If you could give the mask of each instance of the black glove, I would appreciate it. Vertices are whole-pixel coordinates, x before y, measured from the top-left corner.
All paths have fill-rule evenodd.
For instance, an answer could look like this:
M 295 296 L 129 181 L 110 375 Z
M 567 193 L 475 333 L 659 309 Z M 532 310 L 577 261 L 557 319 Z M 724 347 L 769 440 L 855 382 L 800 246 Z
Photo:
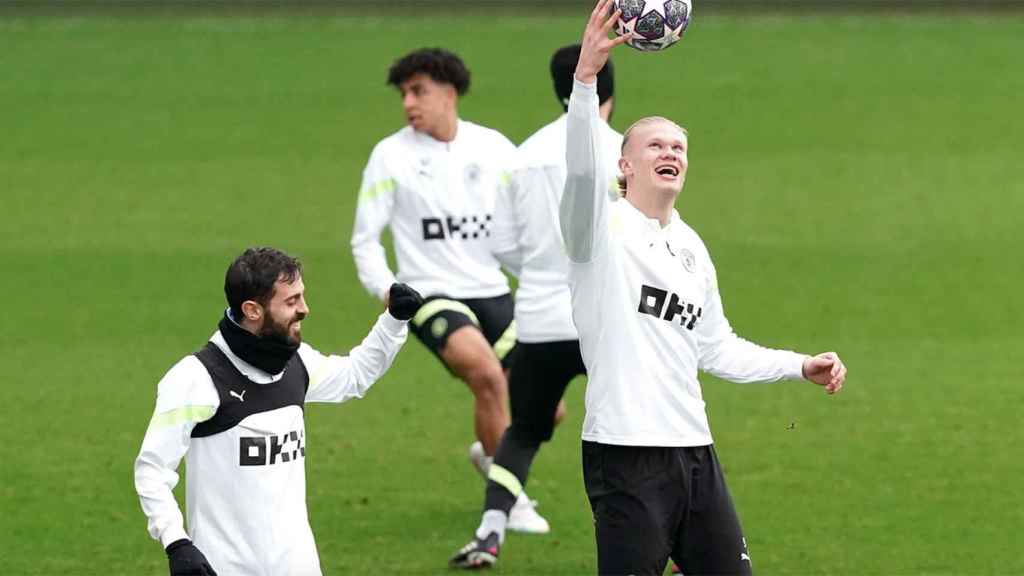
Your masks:
M 188 539 L 180 539 L 167 546 L 166 551 L 168 556 L 171 576 L 217 576 L 215 572 L 199 549 Z
M 388 307 L 389 313 L 396 319 L 405 321 L 413 318 L 423 303 L 423 298 L 418 292 L 409 286 L 403 283 L 395 283 L 391 285 L 389 292 Z

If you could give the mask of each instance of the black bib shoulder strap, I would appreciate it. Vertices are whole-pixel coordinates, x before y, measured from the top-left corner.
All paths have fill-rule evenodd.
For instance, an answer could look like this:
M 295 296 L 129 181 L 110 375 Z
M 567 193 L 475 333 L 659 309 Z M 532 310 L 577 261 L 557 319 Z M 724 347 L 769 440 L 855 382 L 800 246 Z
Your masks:
M 208 372 L 218 394 L 219 406 L 212 418 L 196 425 L 190 436 L 194 438 L 208 437 L 229 430 L 251 415 L 274 410 L 287 406 L 294 405 L 304 408 L 304 401 L 309 382 L 308 372 L 298 353 L 294 354 L 287 364 L 280 379 L 274 383 L 262 384 L 253 382 L 241 373 L 219 347 L 212 342 L 208 342 L 203 348 L 194 354 Z

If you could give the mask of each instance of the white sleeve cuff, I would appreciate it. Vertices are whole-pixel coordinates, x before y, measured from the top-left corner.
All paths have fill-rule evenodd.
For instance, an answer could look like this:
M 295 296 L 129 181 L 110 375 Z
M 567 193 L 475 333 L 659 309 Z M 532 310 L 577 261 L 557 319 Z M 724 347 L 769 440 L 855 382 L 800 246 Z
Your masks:
M 574 78 L 574 85 L 572 94 L 570 98 L 569 112 L 571 113 L 575 110 L 585 114 L 589 111 L 589 107 L 596 107 L 598 102 L 597 83 L 588 84 Z
M 393 336 L 400 337 L 404 334 L 408 323 L 408 321 L 400 320 L 391 315 L 390 311 L 386 311 L 380 315 L 378 323 L 384 331 Z
M 590 95 L 597 96 L 597 82 L 589 83 L 585 83 L 574 77 L 574 90 L 582 95 Z
M 791 353 L 792 358 L 787 367 L 786 374 L 786 378 L 792 380 L 800 380 L 804 379 L 803 372 L 803 363 L 808 356 L 803 354 L 795 353 Z
M 165 548 L 174 542 L 183 539 L 190 539 L 184 528 L 180 526 L 170 527 L 163 532 L 160 537 L 161 544 Z

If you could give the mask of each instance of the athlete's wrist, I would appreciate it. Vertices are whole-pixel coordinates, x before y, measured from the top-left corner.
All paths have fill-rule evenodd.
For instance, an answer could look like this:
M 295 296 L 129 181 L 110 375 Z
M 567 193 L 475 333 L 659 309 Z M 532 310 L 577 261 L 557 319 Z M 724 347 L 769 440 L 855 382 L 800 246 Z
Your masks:
M 182 526 L 177 526 L 175 527 L 170 527 L 164 530 L 159 539 L 165 550 L 171 545 L 180 540 L 191 540 Z
M 186 538 L 182 538 L 175 541 L 165 547 L 165 551 L 168 556 L 172 556 L 174 552 L 183 547 L 192 545 L 191 539 Z

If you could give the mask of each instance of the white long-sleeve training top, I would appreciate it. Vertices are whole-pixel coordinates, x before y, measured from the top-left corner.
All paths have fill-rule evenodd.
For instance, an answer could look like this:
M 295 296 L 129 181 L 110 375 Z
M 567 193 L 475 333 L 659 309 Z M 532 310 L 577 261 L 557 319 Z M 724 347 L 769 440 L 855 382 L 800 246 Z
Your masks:
M 159 382 L 155 409 L 135 464 L 135 486 L 148 522 L 148 532 L 164 546 L 182 538 L 191 538 L 220 576 L 315 576 L 321 574 L 317 551 L 307 515 L 304 460 L 306 444 L 303 409 L 295 404 L 250 414 L 232 428 L 210 436 L 191 438 L 195 426 L 212 418 L 222 403 L 207 368 L 193 354 L 177 362 Z M 297 352 L 309 378 L 304 401 L 338 403 L 363 396 L 372 384 L 388 369 L 407 336 L 406 322 L 396 320 L 386 312 L 381 315 L 366 338 L 348 356 L 324 355 L 304 342 Z M 255 385 L 274 386 L 285 372 L 271 376 L 234 355 L 218 330 L 210 339 L 241 374 Z M 185 530 L 182 514 L 172 492 L 179 479 L 177 471 L 182 458 L 186 459 L 186 505 L 189 529 Z M 230 402 L 245 402 L 245 391 L 230 395 Z
M 519 283 L 515 295 L 515 315 L 518 341 L 533 343 L 573 340 L 578 338 L 571 314 L 571 299 L 568 283 L 569 265 L 558 224 L 558 210 L 565 184 L 566 114 L 532 134 L 519 148 L 519 162 L 513 176 L 513 186 L 503 188 L 499 194 L 495 231 L 495 249 L 503 263 L 515 261 Z M 601 132 L 600 154 L 608 175 L 608 194 L 612 201 L 618 200 L 617 169 L 622 136 L 599 118 L 596 129 Z
M 604 444 L 671 447 L 708 445 L 713 443 L 697 373 L 699 369 L 735 382 L 771 381 L 802 378 L 803 354 L 764 348 L 736 336 L 723 311 L 715 269 L 702 239 L 673 212 L 667 227 L 637 210 L 627 199 L 609 204 L 606 200 L 607 180 L 603 158 L 596 86 L 576 81 L 570 101 L 567 126 L 567 182 L 560 208 L 561 229 L 569 259 L 573 317 L 580 336 L 581 350 L 588 373 L 583 439 Z
M 351 244 L 359 279 L 370 294 L 382 299 L 396 277 L 388 265 L 380 236 L 385 227 L 390 227 L 397 264 L 397 281 L 407 283 L 425 296 L 443 294 L 457 298 L 487 298 L 508 294 L 509 286 L 490 248 L 496 200 L 499 190 L 510 185 L 510 176 L 515 164 L 515 146 L 498 132 L 460 119 L 454 141 L 442 142 L 407 126 L 378 143 L 373 150 L 363 174 Z

